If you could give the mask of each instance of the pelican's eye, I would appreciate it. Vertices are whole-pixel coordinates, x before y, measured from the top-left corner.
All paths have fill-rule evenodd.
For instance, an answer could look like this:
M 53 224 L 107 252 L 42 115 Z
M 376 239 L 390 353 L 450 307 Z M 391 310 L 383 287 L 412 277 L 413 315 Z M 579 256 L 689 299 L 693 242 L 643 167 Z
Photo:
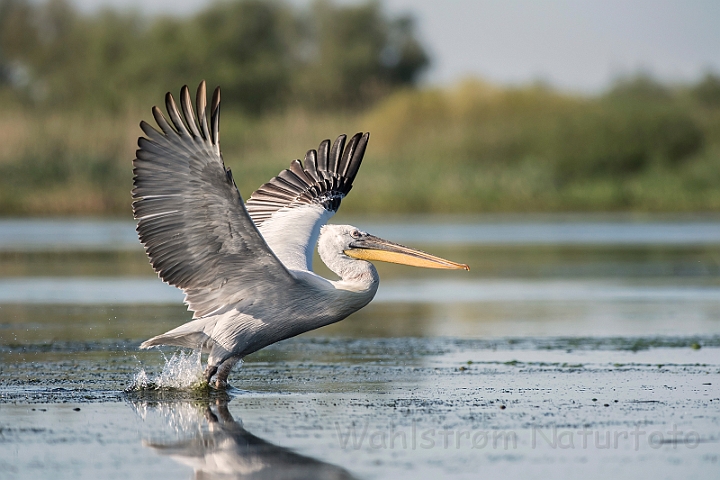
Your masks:
M 356 239 L 358 239 L 362 237 L 362 233 L 359 230 L 355 230 L 351 232 L 351 236 Z

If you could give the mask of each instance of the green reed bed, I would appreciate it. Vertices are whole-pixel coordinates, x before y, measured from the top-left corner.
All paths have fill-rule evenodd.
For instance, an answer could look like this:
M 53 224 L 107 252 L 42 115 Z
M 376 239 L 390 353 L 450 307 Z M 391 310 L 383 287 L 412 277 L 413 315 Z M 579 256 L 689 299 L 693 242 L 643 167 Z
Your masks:
M 401 91 L 358 113 L 294 109 L 263 115 L 247 115 L 234 108 L 232 96 L 224 99 L 221 126 L 221 143 L 227 165 L 232 168 L 244 196 L 322 140 L 344 132 L 371 131 L 371 140 L 364 166 L 356 184 L 357 193 L 349 196 L 342 209 L 347 212 L 464 212 L 638 211 L 652 212 L 720 211 L 720 79 L 709 77 L 696 86 L 666 88 L 642 78 L 619 84 L 603 96 L 583 97 L 559 93 L 540 86 L 507 89 L 472 80 L 450 88 Z M 61 110 L 47 111 L 17 106 L 0 109 L 0 215 L 129 215 L 134 151 L 140 119 L 151 120 L 149 108 L 112 114 L 96 111 Z

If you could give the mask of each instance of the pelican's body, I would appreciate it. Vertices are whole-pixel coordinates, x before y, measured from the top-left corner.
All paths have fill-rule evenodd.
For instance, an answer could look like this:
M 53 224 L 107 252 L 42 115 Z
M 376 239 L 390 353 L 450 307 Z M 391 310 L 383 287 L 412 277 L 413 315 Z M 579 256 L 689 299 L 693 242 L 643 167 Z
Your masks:
M 306 154 L 304 166 L 299 160 L 253 193 L 245 205 L 229 170 L 224 167 L 219 146 L 219 89 L 214 94 L 209 125 L 205 113 L 205 83 L 199 87 L 196 100 L 197 114 L 193 111 L 187 86 L 181 91 L 181 113 L 170 94 L 165 97 L 170 123 L 156 107 L 152 110 L 161 132 L 142 122 L 141 127 L 148 138 L 141 137 L 134 165 L 134 212 L 140 238 L 154 268 L 163 280 L 184 290 L 187 304 L 195 313 L 193 321 L 142 343 L 142 349 L 163 344 L 202 349 L 208 353 L 207 381 L 217 374 L 216 385 L 223 386 L 232 367 L 245 356 L 270 344 L 341 320 L 371 302 L 379 285 L 378 273 L 369 260 L 379 260 L 435 268 L 468 268 L 462 265 L 374 237 L 349 225 L 325 225 L 350 189 L 363 157 L 369 134 L 356 134 L 346 145 L 343 134 L 331 146 L 328 140 Z M 337 281 L 327 280 L 311 271 L 315 244 L 324 263 L 341 278 Z

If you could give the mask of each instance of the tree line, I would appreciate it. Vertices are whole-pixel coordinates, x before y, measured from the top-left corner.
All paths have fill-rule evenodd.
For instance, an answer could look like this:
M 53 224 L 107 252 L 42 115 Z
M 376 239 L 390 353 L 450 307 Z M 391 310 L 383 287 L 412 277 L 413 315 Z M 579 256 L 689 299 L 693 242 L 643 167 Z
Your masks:
M 428 54 L 418 39 L 413 18 L 407 15 L 389 17 L 376 1 L 350 5 L 338 5 L 329 0 L 318 0 L 303 10 L 279 0 L 233 0 L 216 2 L 196 14 L 187 16 L 164 15 L 148 17 L 139 13 L 107 9 L 95 14 L 82 14 L 67 0 L 50 0 L 40 3 L 29 0 L 0 0 L 0 94 L 4 100 L 50 108 L 86 107 L 119 110 L 157 100 L 167 90 L 184 83 L 192 85 L 205 78 L 210 85 L 221 85 L 234 107 L 251 114 L 297 106 L 312 109 L 344 110 L 367 106 L 400 87 L 413 85 L 429 64 Z

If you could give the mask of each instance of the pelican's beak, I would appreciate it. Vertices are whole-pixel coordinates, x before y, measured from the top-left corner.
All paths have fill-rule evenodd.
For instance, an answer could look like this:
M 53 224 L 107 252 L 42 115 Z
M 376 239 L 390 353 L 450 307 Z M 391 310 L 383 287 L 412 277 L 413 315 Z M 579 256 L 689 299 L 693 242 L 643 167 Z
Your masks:
M 465 264 L 461 264 L 440 258 L 418 250 L 413 249 L 370 235 L 366 235 L 361 238 L 351 243 L 349 248 L 343 252 L 352 258 L 369 261 L 374 260 L 419 267 L 442 269 L 460 269 L 469 270 L 469 266 Z

